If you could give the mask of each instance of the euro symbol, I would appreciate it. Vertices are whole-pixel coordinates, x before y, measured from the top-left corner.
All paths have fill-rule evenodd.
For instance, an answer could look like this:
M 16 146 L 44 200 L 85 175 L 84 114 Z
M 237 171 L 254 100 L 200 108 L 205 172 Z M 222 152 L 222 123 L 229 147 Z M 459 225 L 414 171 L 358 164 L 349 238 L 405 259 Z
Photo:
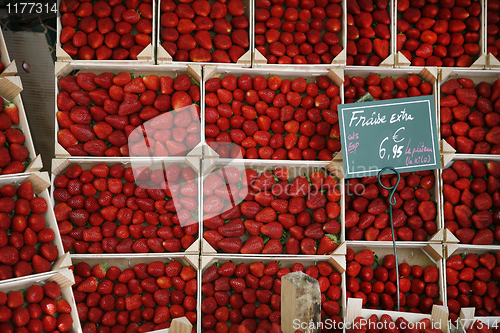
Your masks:
M 404 138 L 398 140 L 398 132 L 405 129 L 405 127 L 402 127 L 398 129 L 394 134 L 392 138 L 395 143 L 398 143 L 404 140 L 406 138 L 402 137 Z

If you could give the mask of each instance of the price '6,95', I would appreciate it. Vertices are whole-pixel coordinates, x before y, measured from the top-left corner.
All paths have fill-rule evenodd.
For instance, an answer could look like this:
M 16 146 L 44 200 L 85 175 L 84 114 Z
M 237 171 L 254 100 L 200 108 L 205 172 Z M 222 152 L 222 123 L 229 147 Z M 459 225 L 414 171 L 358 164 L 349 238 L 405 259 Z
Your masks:
M 392 158 L 395 159 L 400 158 L 403 152 L 403 150 L 404 146 L 398 144 L 406 138 L 400 138 L 400 135 L 402 135 L 402 131 L 404 131 L 405 127 L 401 127 L 393 134 L 392 139 L 396 144 L 393 145 L 392 150 L 393 153 Z M 384 144 L 388 139 L 389 141 L 389 137 L 385 137 L 382 141 L 379 147 L 379 155 L 380 159 L 384 159 L 386 154 L 386 149 L 384 148 Z M 388 161 L 391 157 L 392 156 L 388 153 L 387 157 Z

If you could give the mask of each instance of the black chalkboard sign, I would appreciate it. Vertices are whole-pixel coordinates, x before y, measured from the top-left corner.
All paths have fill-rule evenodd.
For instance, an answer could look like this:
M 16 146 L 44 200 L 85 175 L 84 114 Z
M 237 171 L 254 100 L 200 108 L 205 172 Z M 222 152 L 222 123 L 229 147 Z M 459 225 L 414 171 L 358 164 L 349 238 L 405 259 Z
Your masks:
M 338 108 L 345 179 L 375 175 L 385 167 L 392 167 L 401 172 L 436 169 L 441 167 L 440 162 L 435 109 L 433 96 L 416 97 L 339 105 Z

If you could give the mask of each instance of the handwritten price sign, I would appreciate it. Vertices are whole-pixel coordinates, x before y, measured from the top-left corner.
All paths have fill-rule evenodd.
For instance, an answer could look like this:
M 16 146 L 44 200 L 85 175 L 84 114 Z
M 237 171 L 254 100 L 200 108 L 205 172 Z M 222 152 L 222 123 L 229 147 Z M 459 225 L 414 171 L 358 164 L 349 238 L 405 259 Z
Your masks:
M 362 177 L 376 174 L 383 168 L 389 166 L 403 172 L 434 169 L 440 168 L 439 151 L 434 101 L 432 96 L 417 97 L 339 105 L 338 108 L 343 156 L 344 172 L 346 178 Z

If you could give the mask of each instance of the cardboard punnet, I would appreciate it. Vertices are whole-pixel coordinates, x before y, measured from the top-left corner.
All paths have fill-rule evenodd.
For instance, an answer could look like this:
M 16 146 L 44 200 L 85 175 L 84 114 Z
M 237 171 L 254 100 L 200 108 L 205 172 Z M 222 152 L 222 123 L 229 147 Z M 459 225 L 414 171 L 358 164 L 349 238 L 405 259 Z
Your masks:
M 486 26 L 484 23 L 486 20 L 486 14 L 485 12 L 486 4 L 485 4 L 487 0 L 478 0 L 481 7 L 481 12 L 478 17 L 480 21 L 480 29 L 479 33 L 480 37 L 478 42 L 479 48 L 479 54 L 472 58 L 473 64 L 469 67 L 445 67 L 451 69 L 467 68 L 476 70 L 480 70 L 484 69 L 487 64 L 486 43 Z M 411 65 L 411 61 L 404 56 L 402 52 L 397 51 L 397 44 L 395 41 L 395 67 L 417 67 Z M 394 15 L 395 19 L 393 21 L 394 36 L 396 36 L 399 32 L 397 28 L 397 19 L 402 19 L 403 17 L 401 12 L 397 11 L 397 6 L 398 0 L 394 0 L 395 4 L 395 10 Z
M 132 268 L 137 264 L 143 264 L 141 263 L 149 264 L 153 262 L 160 261 L 167 264 L 173 261 L 178 261 L 184 266 L 191 266 L 197 273 L 197 285 L 199 286 L 201 282 L 201 277 L 199 268 L 200 258 L 198 254 L 191 254 L 185 253 L 183 254 L 170 254 L 167 256 L 158 257 L 144 256 L 131 257 L 126 255 L 94 255 L 88 256 L 76 255 L 72 255 L 72 260 L 74 265 L 83 262 L 89 264 L 91 268 L 96 265 L 106 263 L 110 266 L 115 266 L 123 270 L 128 268 Z M 180 332 L 177 328 L 171 331 L 165 330 L 159 330 L 160 333 L 184 333 L 183 329 L 185 325 L 179 325 Z M 194 296 L 197 300 L 197 309 L 194 311 L 199 311 L 201 303 L 199 299 L 200 291 L 198 286 L 197 294 Z M 197 316 L 197 323 L 192 325 L 194 327 L 198 327 L 198 332 L 201 328 L 201 320 L 200 316 Z
M 465 161 L 471 163 L 474 159 L 485 163 L 492 161 L 500 162 L 500 156 L 496 155 L 483 155 L 479 154 L 475 155 L 471 154 L 457 154 L 442 168 L 445 169 L 452 167 L 453 163 L 457 161 Z M 445 241 L 445 243 L 459 244 L 460 242 L 458 238 L 454 236 L 452 232 L 447 229 L 445 229 L 447 232 L 447 238 Z M 443 190 L 444 184 L 441 176 L 439 182 L 441 206 L 444 208 L 444 199 Z M 445 223 L 444 214 L 441 215 L 442 221 L 443 229 Z M 489 248 L 495 245 L 493 245 L 487 245 Z M 499 244 L 496 241 L 495 244 Z M 470 246 L 466 244 L 462 245 Z
M 61 290 L 62 298 L 68 302 L 71 307 L 71 312 L 70 314 L 73 320 L 72 332 L 77 333 L 82 333 L 82 330 L 71 286 L 75 283 L 74 277 L 72 271 L 66 268 L 66 269 L 55 272 L 50 272 L 43 276 L 32 276 L 17 280 L 11 280 L 0 284 L 0 291 L 6 293 L 13 291 L 26 290 L 32 285 L 42 285 L 48 282 L 55 282 L 60 286 Z
M 111 167 L 112 165 L 119 164 L 123 165 L 125 168 L 130 167 L 136 168 L 146 166 L 154 170 L 160 168 L 164 169 L 171 165 L 178 165 L 182 167 L 187 167 L 186 158 L 182 157 L 170 158 L 160 159 L 138 159 L 116 158 L 100 159 L 96 158 L 90 159 L 52 159 L 52 166 L 51 188 L 50 197 L 54 206 L 57 204 L 53 195 L 55 188 L 54 181 L 57 175 L 63 174 L 68 167 L 76 164 L 81 166 L 83 170 L 89 170 L 94 166 L 103 163 Z M 146 258 L 165 257 L 175 255 L 186 255 L 197 254 L 200 252 L 201 218 L 201 213 L 199 209 L 194 219 L 198 224 L 198 237 L 192 245 L 183 252 L 175 253 L 164 252 L 162 253 L 139 253 L 121 254 L 124 257 L 129 258 L 142 257 Z M 202 181 L 201 177 L 197 175 L 196 183 L 198 188 L 198 195 L 197 197 L 198 207 L 201 207 L 201 185 Z M 92 258 L 94 255 L 89 253 L 79 256 Z M 106 253 L 101 256 L 120 256 L 120 254 L 106 254 Z M 145 221 L 144 225 L 148 225 Z
M 163 13 L 160 8 L 161 1 L 157 1 L 158 5 L 156 23 L 156 27 L 157 31 L 155 40 L 157 53 L 157 64 L 164 66 L 179 66 L 194 65 L 194 64 L 202 66 L 211 65 L 220 65 L 235 68 L 248 68 L 252 66 L 252 54 L 254 39 L 253 37 L 254 25 L 253 19 L 254 15 L 254 1 L 248 0 L 243 0 L 245 7 L 245 15 L 249 21 L 248 34 L 249 46 L 245 53 L 240 57 L 236 63 L 199 62 L 187 61 L 179 61 L 173 60 L 173 58 L 165 49 L 162 45 L 163 41 L 161 34 L 163 27 L 161 23 L 161 17 Z M 225 18 L 231 23 L 232 16 L 228 13 Z M 208 2 L 212 5 L 217 0 L 209 0 Z M 209 31 L 213 33 L 213 37 L 217 34 L 211 30 Z
M 202 292 L 202 277 L 205 270 L 210 266 L 216 264 L 222 264 L 225 262 L 231 262 L 237 265 L 241 263 L 245 263 L 249 265 L 256 262 L 260 262 L 266 265 L 271 262 L 278 262 L 281 268 L 292 268 L 293 264 L 298 263 L 303 264 L 305 268 L 323 262 L 329 263 L 342 277 L 341 285 L 342 293 L 341 297 L 338 301 L 341 308 L 338 315 L 343 318 L 345 317 L 346 313 L 345 273 L 336 268 L 343 264 L 338 261 L 340 256 L 304 256 L 299 258 L 288 255 L 272 257 L 251 256 L 243 258 L 243 257 L 231 255 L 218 256 L 202 255 L 200 258 L 200 268 L 198 272 L 199 276 L 198 283 L 198 300 L 200 305 L 205 297 Z M 285 317 L 293 321 L 294 318 L 289 318 L 290 314 L 282 313 L 282 321 Z M 198 306 L 198 318 L 202 318 L 202 313 L 201 306 Z M 254 305 L 259 306 L 258 302 Z M 199 332 L 203 332 L 203 330 L 199 330 Z
M 85 60 L 73 59 L 62 47 L 60 40 L 61 32 L 63 28 L 61 22 L 61 18 L 62 14 L 59 10 L 62 0 L 57 0 L 57 20 L 56 49 L 56 53 L 57 61 L 71 62 L 75 64 L 94 64 L 102 66 L 121 64 L 130 66 L 145 65 L 155 65 L 155 49 L 156 31 L 155 27 L 156 7 L 156 0 L 151 0 L 152 8 L 152 24 L 151 43 L 144 48 L 142 52 L 137 55 L 137 60 L 127 59 L 129 60 L 115 60 L 111 59 L 105 60 L 99 60 L 95 59 L 91 60 Z M 131 32 L 134 36 L 138 33 L 134 25 Z
M 419 265 L 423 268 L 430 266 L 434 266 L 438 268 L 439 272 L 439 278 L 438 282 L 439 290 L 439 301 L 446 305 L 446 298 L 445 294 L 446 290 L 444 271 L 443 248 L 441 244 L 420 242 L 400 242 L 396 245 L 398 258 L 398 265 L 405 262 L 412 266 L 415 265 Z M 394 254 L 392 243 L 390 244 L 379 244 L 380 242 L 373 242 L 369 247 L 378 258 L 379 262 L 382 263 L 383 258 L 387 255 Z M 367 244 L 362 242 L 352 241 L 347 241 L 347 248 L 353 250 L 355 255 L 356 254 L 367 248 Z
M 500 69 L 492 70 L 479 71 L 475 70 L 461 70 L 450 68 L 442 68 L 440 71 L 440 75 L 438 95 L 438 104 L 437 111 L 438 109 L 437 119 L 440 119 L 440 113 L 441 109 L 440 104 L 440 99 L 443 97 L 441 91 L 441 86 L 446 83 L 448 79 L 452 78 L 456 79 L 461 78 L 467 78 L 473 80 L 475 85 L 476 85 L 483 81 L 492 84 L 500 78 Z M 439 140 L 443 139 L 441 135 L 441 123 L 439 120 L 438 126 L 438 130 Z M 463 155 L 467 155 L 457 151 L 455 155 L 459 158 Z M 474 156 L 478 156 L 482 155 L 487 156 L 493 156 L 490 154 L 473 154 Z
M 21 184 L 27 181 L 31 182 L 36 196 L 44 198 L 49 208 L 45 213 L 41 214 L 46 222 L 46 226 L 52 229 L 56 235 L 52 243 L 56 246 L 58 253 L 58 259 L 53 263 L 51 268 L 52 272 L 48 272 L 30 275 L 31 276 L 45 276 L 59 270 L 69 267 L 71 263 L 68 259 L 68 255 L 64 253 L 64 249 L 55 217 L 54 212 L 50 207 L 51 205 L 51 199 L 48 188 L 50 185 L 49 175 L 45 172 L 35 172 L 30 174 L 14 175 L 0 178 L 0 188 L 4 185 L 11 184 L 17 187 Z M 26 279 L 28 277 L 21 277 L 0 281 L 0 285 L 7 282 Z
M 307 71 L 326 70 L 334 68 L 343 67 L 346 65 L 346 61 L 347 53 L 346 49 L 347 41 L 347 2 L 352 0 L 342 0 L 342 16 L 339 18 L 342 23 L 342 29 L 338 34 L 340 40 L 339 43 L 342 47 L 342 51 L 334 58 L 330 64 L 299 64 L 301 65 L 293 64 L 268 64 L 265 56 L 261 52 L 256 49 L 257 45 L 255 45 L 255 23 L 256 25 L 255 15 L 252 16 L 252 33 L 253 49 L 252 47 L 253 58 L 252 67 L 257 68 L 276 70 L 277 69 L 291 71 Z M 322 36 L 326 31 L 324 27 L 321 32 Z M 254 4 L 254 14 L 257 9 Z M 390 55 L 387 60 L 390 64 Z
M 233 75 L 236 77 L 246 74 L 250 75 L 252 78 L 256 76 L 262 76 L 267 79 L 273 76 L 278 76 L 282 79 L 288 79 L 293 80 L 297 78 L 304 78 L 307 80 L 313 80 L 318 76 L 327 76 L 340 90 L 340 94 L 341 101 L 343 104 L 343 88 L 344 72 L 343 68 L 337 68 L 337 67 L 326 70 L 316 69 L 318 70 L 293 69 L 293 71 L 281 68 L 277 69 L 273 68 L 255 68 L 249 69 L 243 68 L 233 69 L 222 66 L 204 66 L 203 73 L 203 80 L 201 85 L 202 89 L 201 115 L 202 139 L 202 143 L 206 143 L 205 126 L 206 128 L 205 115 L 206 108 L 205 101 L 206 92 L 205 85 L 209 80 L 215 77 L 222 79 L 229 75 Z
M 165 68 L 152 65 L 117 65 L 81 64 L 61 62 L 56 62 L 55 67 L 55 93 L 56 101 L 59 91 L 58 80 L 69 75 L 76 75 L 81 72 L 90 72 L 96 74 L 107 72 L 117 74 L 120 72 L 127 72 L 139 76 L 151 75 L 166 76 L 173 78 L 182 74 L 188 74 L 192 81 L 201 86 L 202 78 L 202 67 L 198 65 L 182 66 Z M 80 159 L 93 158 L 92 156 L 88 157 L 73 157 L 58 143 L 57 134 L 60 129 L 56 116 L 55 119 L 55 157 L 60 158 L 76 158 Z M 57 116 L 58 110 L 57 103 L 55 103 L 55 112 Z M 148 158 L 148 156 L 138 157 L 132 157 L 132 159 L 139 158 Z M 203 100 L 202 92 L 200 86 L 200 96 Z M 102 156 L 101 159 L 107 159 L 108 157 Z M 199 131 L 203 132 L 203 125 Z
M 345 241 L 344 212 L 345 210 L 344 183 L 343 179 L 339 179 L 335 173 L 329 173 L 326 169 L 327 162 L 308 161 L 296 162 L 290 167 L 290 162 L 286 161 L 253 160 L 207 159 L 203 159 L 202 165 L 209 163 L 209 166 L 202 168 L 208 171 L 203 176 L 203 180 L 211 173 L 215 173 L 220 169 L 224 167 L 232 167 L 237 169 L 242 174 L 246 168 L 250 168 L 256 170 L 259 174 L 267 171 L 271 172 L 279 167 L 287 168 L 290 172 L 289 180 L 292 180 L 299 176 L 308 175 L 316 171 L 322 171 L 326 174 L 330 174 L 339 181 L 337 184 L 341 193 L 340 202 L 337 202 L 340 207 L 340 214 L 336 219 L 341 225 L 340 233 L 338 236 L 339 245 L 332 255 L 345 255 L 345 247 L 341 245 Z M 202 236 L 201 241 L 201 251 L 202 255 L 225 256 L 230 255 L 222 252 L 218 253 Z M 201 215 L 201 234 L 210 229 L 204 227 L 203 222 L 203 217 L 205 214 L 203 207 L 206 198 L 203 194 L 203 181 L 202 183 L 201 192 L 202 202 L 200 207 Z M 249 256 L 254 257 L 270 257 L 286 255 L 286 254 L 267 255 L 263 254 L 237 254 L 242 258 Z M 246 232 L 241 238 L 244 242 L 251 236 Z M 235 200 L 233 204 L 238 204 L 244 201 Z M 297 257 L 305 257 L 305 255 L 298 254 Z

